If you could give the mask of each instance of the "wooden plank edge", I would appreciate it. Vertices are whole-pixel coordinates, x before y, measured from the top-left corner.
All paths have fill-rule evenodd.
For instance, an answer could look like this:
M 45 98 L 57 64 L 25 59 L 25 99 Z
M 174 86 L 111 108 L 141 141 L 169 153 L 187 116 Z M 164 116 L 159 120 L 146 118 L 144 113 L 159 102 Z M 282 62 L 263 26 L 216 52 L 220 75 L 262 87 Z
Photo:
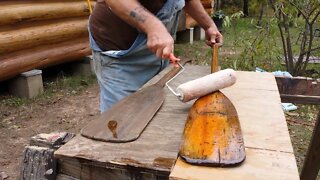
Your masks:
M 297 95 L 281 94 L 280 93 L 281 101 L 282 102 L 294 103 L 301 104 L 307 104 L 316 105 L 320 105 L 320 96 L 313 96 Z

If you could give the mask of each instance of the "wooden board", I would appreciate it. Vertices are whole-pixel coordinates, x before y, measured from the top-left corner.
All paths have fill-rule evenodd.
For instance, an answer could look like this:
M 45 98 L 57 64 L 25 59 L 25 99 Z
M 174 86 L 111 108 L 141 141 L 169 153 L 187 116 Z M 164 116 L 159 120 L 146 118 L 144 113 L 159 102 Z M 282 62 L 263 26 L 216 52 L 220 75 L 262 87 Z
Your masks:
M 234 180 L 268 180 L 273 179 L 294 180 L 298 180 L 299 178 L 295 160 L 292 154 L 288 153 L 283 153 L 275 151 L 274 151 L 246 148 L 246 159 L 242 165 L 237 167 L 229 168 L 219 168 L 205 167 L 193 166 L 184 162 L 179 158 L 170 176 L 170 180 L 183 180 L 187 179 L 198 180 L 223 180 L 227 179 Z
M 304 77 L 296 77 L 292 78 L 284 77 L 276 77 L 276 80 L 278 85 L 279 91 L 281 94 L 296 95 L 318 96 L 320 96 L 320 79 L 315 79 Z
M 181 158 L 190 164 L 219 167 L 240 165 L 239 164 L 245 160 L 245 149 L 242 136 L 240 124 L 236 110 L 231 101 L 224 95 L 220 91 L 216 91 L 200 98 L 195 102 L 189 111 L 188 119 L 187 119 L 184 131 L 184 136 L 181 144 L 181 148 L 179 153 Z
M 234 86 L 221 90 L 231 101 L 237 110 L 242 130 L 247 158 L 241 166 L 234 168 L 212 168 L 188 165 L 183 160 L 178 159 L 170 175 L 170 179 L 213 179 L 244 179 L 299 179 L 299 176 L 284 114 L 281 108 L 281 102 L 276 82 L 274 76 L 268 73 L 244 72 L 237 72 L 238 81 Z
M 196 179 L 198 174 L 198 167 L 194 170 L 195 167 L 178 166 L 182 163 L 180 159 L 174 168 L 174 161 L 177 157 L 185 121 L 189 110 L 194 101 L 183 103 L 178 100 L 170 91 L 166 89 L 166 98 L 164 104 L 139 138 L 135 141 L 128 143 L 112 143 L 100 142 L 77 136 L 68 143 L 60 148 L 55 154 L 59 161 L 69 162 L 70 158 L 78 162 L 74 166 L 86 164 L 92 166 L 108 168 L 117 168 L 128 169 L 133 168 L 138 171 L 168 176 L 173 166 L 172 178 L 181 179 L 185 179 L 188 177 Z M 235 85 L 222 91 L 232 102 L 237 109 L 242 129 L 244 141 L 248 158 L 240 168 L 244 168 L 253 167 L 245 171 L 236 171 L 240 176 L 257 177 L 259 172 L 263 172 L 262 174 L 270 175 L 274 174 L 274 177 L 282 177 L 289 173 L 289 179 L 298 179 L 298 173 L 288 132 L 285 120 L 280 104 L 280 99 L 276 83 L 273 75 L 268 73 L 244 72 L 237 72 L 238 80 Z M 190 80 L 198 78 L 210 73 L 210 67 L 196 66 L 186 65 L 186 71 L 171 83 L 171 87 L 176 87 L 181 84 Z M 81 177 L 81 168 L 73 167 L 73 176 Z M 149 84 L 155 83 L 165 72 L 158 76 L 152 79 Z M 232 177 L 236 175 L 230 174 L 228 170 L 219 168 L 220 171 L 227 171 L 224 175 Z M 270 174 L 270 170 L 278 171 Z M 211 178 L 218 175 L 213 176 L 210 171 Z M 69 175 L 67 170 L 64 174 Z M 184 173 L 189 176 L 183 176 Z
M 158 111 L 162 105 L 165 99 L 165 92 L 164 87 L 166 83 L 178 73 L 179 73 L 182 67 L 172 67 L 172 69 L 166 74 L 156 83 L 141 89 L 124 98 L 120 101 L 111 107 L 108 111 L 104 112 L 93 121 L 88 123 L 81 131 L 81 135 L 91 139 L 109 142 L 123 143 L 133 141 L 137 139 L 141 134 L 151 120 Z M 189 60 L 184 59 L 180 61 L 181 66 L 185 65 Z
M 276 77 L 277 84 L 279 89 L 281 100 L 282 102 L 286 102 L 302 104 L 320 104 L 320 79 L 315 79 L 304 77 L 296 77 L 292 78 L 284 77 Z
M 95 141 L 78 135 L 65 145 L 60 148 L 55 154 L 59 161 L 70 162 L 68 158 L 78 161 L 72 168 L 72 172 L 64 172 L 64 174 L 68 175 L 72 174 L 72 176 L 77 178 L 85 176 L 81 173 L 81 168 L 78 166 L 85 164 L 91 164 L 91 166 L 108 168 L 127 169 L 125 170 L 137 169 L 141 172 L 146 172 L 168 177 L 171 169 L 172 168 L 177 157 L 184 124 L 189 109 L 192 104 L 185 104 L 181 102 L 165 88 L 166 94 L 167 95 L 164 103 L 159 111 L 141 135 L 136 141 L 125 143 L 110 143 L 99 141 Z M 148 84 L 153 84 L 172 67 L 169 67 L 159 75 L 152 79 Z M 182 84 L 183 76 L 179 76 L 178 80 L 170 84 L 174 85 Z

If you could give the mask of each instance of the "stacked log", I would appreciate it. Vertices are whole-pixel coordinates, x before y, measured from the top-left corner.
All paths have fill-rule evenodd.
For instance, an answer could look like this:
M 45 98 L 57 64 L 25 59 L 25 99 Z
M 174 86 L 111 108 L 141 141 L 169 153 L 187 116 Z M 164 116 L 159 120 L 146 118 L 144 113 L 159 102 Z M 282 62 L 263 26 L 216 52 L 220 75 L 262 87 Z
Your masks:
M 23 72 L 37 68 L 42 68 L 62 63 L 79 59 L 90 54 L 87 27 L 88 23 L 89 9 L 86 0 L 23 0 L 25 1 L 18 0 L 14 1 L 10 0 L 0 1 L 0 81 L 11 78 Z M 90 3 L 94 5 L 94 0 Z

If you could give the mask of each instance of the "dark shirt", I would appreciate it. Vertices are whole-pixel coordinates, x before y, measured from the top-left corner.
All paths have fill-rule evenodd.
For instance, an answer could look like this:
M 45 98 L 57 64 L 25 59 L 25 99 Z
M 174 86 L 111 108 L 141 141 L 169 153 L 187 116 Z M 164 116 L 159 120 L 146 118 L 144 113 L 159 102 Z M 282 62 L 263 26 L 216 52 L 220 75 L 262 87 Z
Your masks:
M 95 6 L 92 14 L 90 18 L 90 31 L 94 39 L 98 45 L 103 51 L 112 50 L 125 50 L 130 48 L 136 38 L 138 34 L 138 30 L 122 20 L 112 12 L 110 8 L 107 5 L 104 0 L 98 0 Z M 164 4 L 165 0 L 140 0 L 139 2 L 148 10 L 155 15 L 159 11 Z

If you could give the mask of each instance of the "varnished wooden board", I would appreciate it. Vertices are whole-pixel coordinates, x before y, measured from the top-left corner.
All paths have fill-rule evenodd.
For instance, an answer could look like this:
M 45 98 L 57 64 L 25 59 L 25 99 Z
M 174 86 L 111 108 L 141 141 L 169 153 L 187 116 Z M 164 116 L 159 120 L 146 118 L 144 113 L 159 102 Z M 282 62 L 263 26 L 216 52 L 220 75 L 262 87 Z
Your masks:
M 163 87 L 158 85 L 154 84 L 143 89 L 123 99 L 115 105 L 111 107 L 111 109 L 101 114 L 101 116 L 96 120 L 87 124 L 81 131 L 81 135 L 92 139 L 110 142 L 127 142 L 136 140 L 161 106 L 165 98 L 164 93 Z
M 141 89 L 124 98 L 114 105 L 107 111 L 102 113 L 98 118 L 92 122 L 88 123 L 81 131 L 81 135 L 91 139 L 109 142 L 122 143 L 128 142 L 136 140 L 147 126 L 162 105 L 165 99 L 165 92 L 164 87 L 166 82 L 172 78 L 180 71 L 181 67 L 172 67 L 170 71 L 167 73 L 156 83 Z M 180 61 L 180 66 L 186 65 L 184 64 L 190 60 L 185 59 Z
M 235 108 L 230 100 L 223 94 L 219 91 L 216 91 L 200 98 L 195 102 L 189 111 L 188 119 L 187 120 L 184 131 L 183 138 L 179 154 L 181 158 L 187 162 L 195 165 L 212 166 L 218 167 L 221 166 L 236 166 L 243 162 L 245 158 L 245 151 L 241 129 L 237 113 Z

